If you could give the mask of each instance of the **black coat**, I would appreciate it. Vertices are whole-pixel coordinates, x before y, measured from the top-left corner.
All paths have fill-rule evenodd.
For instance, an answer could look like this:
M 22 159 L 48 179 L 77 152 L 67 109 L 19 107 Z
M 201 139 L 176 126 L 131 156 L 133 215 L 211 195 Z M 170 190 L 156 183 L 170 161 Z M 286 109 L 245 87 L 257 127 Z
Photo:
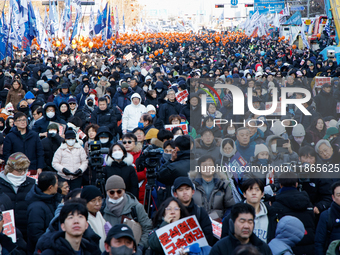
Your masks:
M 58 135 L 57 133 L 55 137 L 51 137 L 49 133 L 48 136 L 41 141 L 43 147 L 44 153 L 44 163 L 45 163 L 43 171 L 53 171 L 52 162 L 54 154 L 64 140 L 64 139 Z
M 169 119 L 170 116 L 173 115 L 177 115 L 180 113 L 181 109 L 183 106 L 175 100 L 174 102 L 167 101 L 163 104 L 160 107 L 158 114 L 158 118 L 163 121 L 164 124 L 170 124 Z
M 6 103 L 7 97 L 9 91 L 8 89 L 4 89 L 0 91 L 0 99 L 1 105 L 0 107 L 3 108 L 4 108 Z
M 241 245 L 240 241 L 233 235 L 230 235 L 218 241 L 212 248 L 209 254 L 212 255 L 233 254 L 233 252 L 237 247 Z M 268 245 L 259 239 L 256 235 L 252 233 L 250 237 L 249 243 L 256 247 L 260 253 L 262 255 L 272 255 L 272 253 Z M 311 253 L 306 253 L 309 254 Z
M 42 240 L 42 248 L 37 252 L 33 254 L 50 255 L 76 255 L 75 251 L 73 249 L 70 244 L 65 238 L 65 232 L 61 231 L 58 231 L 46 237 L 45 240 Z M 88 255 L 100 255 L 101 253 L 98 246 L 92 244 L 88 241 L 86 239 L 82 238 L 80 246 L 83 253 L 81 254 Z
M 333 96 L 331 92 L 329 93 L 327 93 L 322 90 L 321 91 L 314 99 L 314 100 L 316 104 L 316 111 L 320 113 L 323 116 L 321 117 L 333 116 L 335 119 L 337 115 L 336 110 L 337 102 L 335 98 Z
M 131 97 L 134 92 L 129 86 L 128 92 L 125 95 L 122 91 L 121 88 L 118 88 L 116 93 L 115 94 L 112 99 L 112 103 L 114 106 L 118 106 L 123 112 L 126 106 L 131 104 Z
M 191 127 L 195 128 L 197 131 L 201 126 L 201 122 L 202 118 L 201 109 L 200 99 L 197 94 L 196 94 L 193 93 L 189 95 L 187 104 L 184 106 L 183 106 L 181 112 L 180 110 L 180 114 L 186 115 L 185 116 Z M 195 110 L 190 104 L 190 99 L 192 98 L 194 97 L 198 98 L 198 104 L 195 108 Z
M 132 155 L 128 153 L 128 156 L 122 161 L 118 163 L 117 161 L 113 161 L 111 157 L 107 156 L 106 159 L 106 166 L 104 169 L 105 179 L 105 183 L 109 177 L 113 175 L 117 175 L 123 178 L 124 181 L 126 186 L 126 191 L 127 191 L 133 194 L 134 196 L 138 198 L 139 194 L 138 180 L 136 172 L 133 166 L 132 167 L 133 159 Z
M 113 110 L 110 110 L 108 107 L 107 109 L 103 111 L 98 108 L 100 107 L 97 107 L 92 113 L 91 117 L 90 122 L 94 124 L 98 124 L 100 126 L 107 126 L 113 135 L 116 133 L 117 125 L 117 119 Z
M 145 102 L 145 96 L 146 98 L 144 90 L 140 87 L 139 86 L 135 86 L 137 87 L 131 88 L 133 92 L 133 93 L 137 93 L 141 96 L 142 102 L 140 103 L 144 104 Z
M 14 126 L 9 133 L 5 138 L 4 142 L 3 151 L 4 160 L 7 161 L 10 155 L 16 152 L 21 152 L 25 154 L 29 159 L 31 163 L 28 170 L 36 170 L 44 167 L 44 157 L 43 148 L 38 134 L 35 132 L 27 128 L 26 134 L 23 140 L 21 134 L 15 126 Z
M 283 187 L 280 192 L 280 193 L 276 195 L 276 201 L 272 204 L 272 209 L 277 216 L 278 220 L 287 215 L 293 216 L 299 219 L 304 225 L 305 229 L 307 233 L 302 239 L 296 246 L 292 248 L 295 255 L 314 254 L 315 222 L 313 208 L 308 195 L 305 191 L 299 192 L 296 188 L 290 187 L 289 188 Z
M 5 194 L 10 198 L 12 204 L 11 208 L 14 209 L 15 223 L 16 227 L 20 230 L 23 235 L 25 240 L 27 240 L 27 212 L 28 204 L 25 198 L 27 194 L 35 184 L 35 180 L 31 178 L 26 178 L 26 181 L 21 184 L 18 188 L 17 192 L 14 191 L 12 184 L 11 184 L 6 180 L 0 177 L 0 187 Z
M 158 100 L 157 98 L 153 98 L 152 95 L 151 97 L 149 93 L 146 93 L 146 98 L 144 106 L 145 104 L 145 106 L 152 105 L 157 109 L 158 107 L 157 108 L 158 104 Z
M 12 205 L 13 207 L 12 202 L 8 195 L 3 192 L 1 186 L 0 187 L 0 209 L 1 211 L 5 211 L 8 210 L 13 209 L 12 207 Z
M 39 238 L 44 234 L 54 216 L 54 214 L 58 204 L 58 198 L 59 198 L 58 194 L 50 195 L 43 193 L 40 188 L 36 185 L 34 185 L 25 198 L 28 204 L 27 215 L 28 220 L 27 221 L 27 232 L 29 233 L 27 241 L 27 248 L 29 253 L 33 254 L 34 250 Z

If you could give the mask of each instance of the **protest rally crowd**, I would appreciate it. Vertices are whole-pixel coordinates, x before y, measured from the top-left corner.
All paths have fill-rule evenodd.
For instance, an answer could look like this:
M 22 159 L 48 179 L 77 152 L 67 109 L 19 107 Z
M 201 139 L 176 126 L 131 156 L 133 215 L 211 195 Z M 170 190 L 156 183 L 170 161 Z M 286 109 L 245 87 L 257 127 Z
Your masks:
M 296 173 L 292 171 L 280 173 L 249 172 L 237 174 L 213 171 L 213 165 L 227 166 L 242 162 L 260 169 L 265 166 L 297 165 L 311 169 L 318 164 L 331 168 L 339 167 L 340 153 L 339 119 L 340 115 L 340 69 L 335 58 L 324 59 L 317 51 L 290 46 L 284 38 L 251 38 L 239 32 L 232 32 L 236 40 L 220 43 L 219 39 L 205 40 L 193 33 L 180 42 L 169 40 L 166 46 L 151 42 L 104 46 L 89 53 L 77 53 L 77 58 L 72 49 L 54 50 L 55 57 L 42 56 L 41 51 L 33 50 L 32 56 L 10 61 L 2 61 L 0 68 L 0 137 L 2 170 L 0 174 L 0 254 L 179 254 L 237 254 L 310 255 L 339 254 L 340 238 L 340 183 L 337 175 L 321 178 Z M 281 87 L 303 88 L 311 92 L 312 98 L 303 105 L 312 115 L 305 115 L 296 105 L 288 105 L 286 116 L 265 116 L 254 115 L 245 104 L 245 116 L 233 115 L 233 107 L 236 103 L 229 89 L 213 89 L 216 84 L 234 85 L 241 89 L 246 98 L 252 97 L 254 109 L 265 110 L 273 100 L 273 89 L 277 87 L 279 103 Z M 288 93 L 287 98 L 294 99 L 305 98 L 304 93 Z M 232 125 L 215 124 L 216 119 L 235 121 Z M 204 245 L 190 246 L 193 240 L 203 240 Z M 202 99 L 206 96 L 206 113 L 202 114 Z

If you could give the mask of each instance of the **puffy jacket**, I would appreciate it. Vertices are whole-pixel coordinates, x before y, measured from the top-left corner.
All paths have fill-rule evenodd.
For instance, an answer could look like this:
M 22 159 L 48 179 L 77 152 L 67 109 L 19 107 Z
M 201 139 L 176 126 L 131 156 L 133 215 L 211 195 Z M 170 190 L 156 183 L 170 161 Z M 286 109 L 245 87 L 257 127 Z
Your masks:
M 65 238 L 65 232 L 63 231 L 58 231 L 52 234 L 53 235 L 46 236 L 42 243 L 41 249 L 35 252 L 34 254 L 37 255 L 41 254 L 42 255 L 79 255 L 73 249 L 70 244 Z M 86 255 L 100 255 L 101 253 L 98 246 L 94 245 L 88 241 L 84 238 L 82 238 L 81 241 L 80 247 L 83 253 L 81 254 Z
M 151 232 L 152 228 L 152 223 L 144 209 L 144 206 L 138 202 L 138 200 L 130 193 L 126 192 L 124 196 L 125 202 L 124 208 L 119 216 L 114 215 L 110 210 L 112 203 L 108 202 L 108 197 L 106 200 L 106 205 L 104 211 L 103 218 L 107 221 L 113 226 L 122 222 L 122 216 L 125 216 L 131 219 L 135 218 L 133 217 L 131 208 L 135 206 L 137 217 L 137 222 L 141 225 L 142 229 L 142 235 L 139 244 L 143 245 L 145 249 L 146 248 L 148 247 L 148 234 Z
M 224 173 L 216 172 L 212 181 L 213 181 L 215 185 L 208 199 L 205 190 L 203 186 L 203 181 L 202 177 L 200 173 L 195 171 L 190 171 L 189 176 L 193 183 L 195 184 L 196 190 L 193 197 L 195 204 L 199 206 L 204 208 L 209 214 L 215 211 L 218 215 L 222 219 L 227 209 L 234 205 L 235 203 L 229 181 Z
M 331 92 L 330 93 L 326 93 L 324 90 L 320 90 L 322 91 L 314 98 L 314 100 L 316 104 L 316 111 L 320 113 L 323 116 L 321 117 L 333 116 L 335 119 L 337 115 L 336 110 L 337 102 L 335 98 L 333 96 Z
M 276 237 L 268 244 L 273 254 L 274 255 L 294 255 L 294 254 L 291 248 L 293 247 L 303 238 L 305 230 L 303 224 L 300 220 L 295 217 L 290 216 L 286 216 L 281 219 L 277 225 L 276 233 Z
M 59 107 L 61 102 L 68 102 L 68 100 L 71 95 L 70 93 L 65 94 L 61 93 L 55 97 L 53 102 Z
M 58 135 L 57 133 L 55 137 L 50 136 L 50 134 L 48 134 L 48 137 L 44 138 L 41 142 L 43 147 L 44 153 L 44 160 L 45 164 L 44 169 L 46 171 L 50 171 L 54 170 L 52 167 L 52 162 L 54 154 L 60 146 L 64 139 Z
M 208 145 L 204 144 L 202 139 L 196 139 L 196 157 L 200 157 L 204 155 L 209 155 L 213 156 L 219 163 L 221 156 L 219 146 L 218 147 L 215 139 L 212 143 L 213 144 Z
M 20 131 L 14 126 L 6 137 L 5 137 L 3 149 L 4 160 L 8 161 L 7 160 L 11 154 L 17 152 L 21 152 L 25 154 L 29 158 L 30 162 L 29 170 L 36 170 L 44 167 L 44 154 L 42 145 L 39 137 L 37 133 L 26 128 L 26 135 L 23 141 Z
M 27 248 L 30 254 L 33 254 L 36 244 L 38 240 L 45 232 L 54 216 L 54 213 L 58 205 L 58 200 L 59 194 L 49 195 L 42 192 L 40 188 L 35 184 L 28 193 L 25 199 L 29 205 L 27 211 L 27 232 L 29 233 L 28 237 Z
M 39 79 L 40 81 L 40 77 L 38 73 L 40 71 L 40 67 L 34 67 L 32 72 L 33 74 L 33 76 L 29 79 L 27 83 L 28 84 L 28 88 L 31 92 L 32 91 L 34 87 L 35 89 L 38 81 Z
M 123 112 L 126 106 L 131 104 L 131 100 L 130 99 L 132 95 L 134 92 L 129 86 L 128 91 L 125 95 L 122 91 L 120 87 L 119 87 L 116 92 L 112 99 L 112 103 L 114 106 L 118 106 Z
M 132 131 L 134 128 L 138 127 L 138 123 L 142 114 L 146 112 L 146 108 L 145 106 L 141 104 L 141 98 L 139 94 L 134 92 L 133 97 L 138 97 L 139 99 L 139 103 L 138 105 L 134 105 L 133 103 L 127 106 L 124 110 L 122 120 L 122 130 L 128 130 Z
M 110 110 L 108 106 L 105 110 L 101 111 L 98 106 L 92 113 L 91 117 L 90 122 L 94 124 L 98 124 L 100 126 L 104 126 L 108 127 L 112 134 L 114 134 L 116 133 L 117 123 L 117 119 L 114 110 Z
M 112 85 L 107 81 L 105 81 L 105 85 L 104 86 L 100 85 L 102 80 L 102 77 L 101 80 L 100 80 L 95 88 L 95 89 L 97 92 L 97 96 L 98 98 L 102 97 L 106 94 L 105 92 L 106 88 L 108 88 Z
M 67 146 L 66 142 L 61 144 L 61 145 L 55 153 L 52 162 L 52 166 L 58 173 L 58 175 L 65 179 L 70 180 L 76 179 L 77 177 L 70 175 L 65 175 L 62 171 L 63 167 L 74 173 L 75 172 L 79 169 L 81 169 L 83 173 L 84 173 L 87 168 L 88 164 L 87 156 L 83 147 L 81 147 L 77 141 L 71 149 Z
M 201 118 L 202 120 L 201 108 L 200 99 L 197 93 L 191 93 L 188 98 L 187 104 L 183 106 L 180 112 L 180 114 L 183 114 L 189 122 L 191 127 L 195 128 L 197 131 L 201 126 Z M 194 108 L 190 103 L 190 99 L 194 97 L 196 97 L 198 100 L 198 105 Z
M 12 183 L 8 180 L 4 172 L 0 172 L 0 186 L 2 190 L 10 199 L 12 204 L 10 209 L 14 209 L 15 224 L 17 228 L 21 231 L 25 240 L 27 240 L 27 211 L 28 203 L 25 199 L 27 194 L 35 184 L 35 179 L 27 177 L 26 179 L 17 189 L 13 187 Z
M 276 195 L 276 201 L 272 205 L 272 210 L 276 213 L 278 220 L 287 215 L 290 215 L 298 218 L 304 225 L 306 232 L 305 236 L 302 239 L 293 249 L 294 254 L 298 255 L 309 254 L 314 254 L 315 225 L 314 218 L 313 206 L 310 201 L 307 193 L 303 191 L 299 192 L 296 188 L 290 187 L 282 187 L 280 193 Z
M 14 90 L 13 85 L 12 86 L 7 95 L 6 101 L 5 105 L 6 105 L 10 102 L 12 103 L 15 110 L 16 112 L 17 110 L 17 106 L 22 99 L 23 99 L 25 95 L 25 91 L 22 89 L 22 85 L 20 85 L 18 89 Z
M 35 122 L 33 127 L 32 130 L 38 133 L 43 133 L 47 131 L 47 128 L 51 121 L 57 123 L 66 125 L 66 122 L 60 118 L 60 115 L 59 110 L 55 103 L 51 102 L 49 102 L 44 106 L 43 113 L 43 118 Z M 52 118 L 48 118 L 46 115 L 46 109 L 51 106 L 54 107 L 55 111 L 55 116 Z
M 124 182 L 126 186 L 126 191 L 127 191 L 131 193 L 136 197 L 140 196 L 139 195 L 138 188 L 138 180 L 136 172 L 133 166 L 133 158 L 131 154 L 127 152 L 127 157 L 124 158 L 123 161 L 119 162 L 115 161 L 108 155 L 107 155 L 105 160 L 106 164 L 106 166 L 104 169 L 105 178 L 105 182 L 110 176 L 114 175 L 118 175 L 123 178 Z
M 158 118 L 164 122 L 164 124 L 170 124 L 169 119 L 170 116 L 173 115 L 177 115 L 180 113 L 183 106 L 175 100 L 174 102 L 167 101 L 161 105 L 158 113 Z
M 86 98 L 87 98 L 88 94 L 89 93 L 85 93 L 84 90 L 84 86 L 83 84 L 81 93 L 77 94 L 76 98 L 78 106 L 78 109 L 82 109 L 84 107 Z M 88 86 L 90 85 L 86 84 L 84 84 Z

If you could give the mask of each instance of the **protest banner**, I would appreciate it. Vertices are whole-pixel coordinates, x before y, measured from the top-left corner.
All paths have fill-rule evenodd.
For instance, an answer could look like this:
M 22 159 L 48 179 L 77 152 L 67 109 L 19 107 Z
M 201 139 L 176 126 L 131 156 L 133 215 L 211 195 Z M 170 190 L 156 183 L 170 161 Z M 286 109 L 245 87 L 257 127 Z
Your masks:
M 173 223 L 171 223 L 155 231 L 159 239 L 161 245 L 166 255 L 173 255 L 177 254 L 176 250 L 180 249 L 181 247 L 185 247 L 190 246 L 197 243 L 201 247 L 208 246 L 207 241 L 199 224 L 195 215 L 194 216 L 190 216 L 179 220 Z
M 2 212 L 3 216 L 4 223 L 3 226 L 3 233 L 12 239 L 12 242 L 15 243 L 16 241 L 16 232 L 14 216 L 14 210 L 12 209 L 10 210 L 9 210 Z
M 189 95 L 188 91 L 186 90 L 182 90 L 184 91 L 178 92 L 176 94 L 176 99 L 179 103 L 184 104 L 185 100 Z
M 320 77 L 316 76 L 315 79 L 315 87 L 317 88 L 321 88 L 323 84 L 327 83 L 331 84 L 331 77 Z
M 180 127 L 183 131 L 184 135 L 187 135 L 188 133 L 188 125 L 186 124 L 176 124 L 172 125 L 165 125 L 165 129 L 171 131 L 176 127 Z
M 215 220 L 212 220 L 210 217 L 210 219 L 212 223 L 213 235 L 218 239 L 222 238 L 221 237 L 222 231 L 222 223 L 219 222 Z
M 234 177 L 236 181 L 236 182 L 243 177 L 244 172 L 241 171 L 241 167 L 245 168 L 247 165 L 247 161 L 243 158 L 239 152 L 235 152 L 237 153 L 231 158 L 229 165 L 229 169 L 231 170 Z

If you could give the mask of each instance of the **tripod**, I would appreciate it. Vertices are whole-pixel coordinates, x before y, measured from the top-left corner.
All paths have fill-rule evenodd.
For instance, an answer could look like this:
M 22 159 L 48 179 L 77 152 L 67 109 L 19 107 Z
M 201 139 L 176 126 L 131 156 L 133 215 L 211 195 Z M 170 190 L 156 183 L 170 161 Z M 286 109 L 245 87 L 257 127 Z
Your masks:
M 104 173 L 102 167 L 103 166 L 94 166 L 93 168 L 96 173 L 95 187 L 96 185 L 100 190 L 104 198 L 106 197 L 105 186 L 105 178 Z
M 146 162 L 147 170 L 147 183 L 145 188 L 143 206 L 144 204 L 144 208 L 150 219 L 151 217 L 152 209 L 151 211 L 152 203 L 152 192 L 153 188 L 156 188 L 156 176 L 155 167 L 157 166 L 157 162 L 150 162 L 150 158 L 147 158 L 145 162 Z

